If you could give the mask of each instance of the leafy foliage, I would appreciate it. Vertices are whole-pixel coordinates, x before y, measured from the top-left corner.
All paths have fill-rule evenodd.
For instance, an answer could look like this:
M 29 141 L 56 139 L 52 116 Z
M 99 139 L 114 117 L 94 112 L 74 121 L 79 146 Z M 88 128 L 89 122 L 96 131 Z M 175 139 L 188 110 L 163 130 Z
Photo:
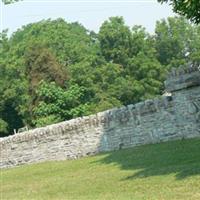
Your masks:
M 10 4 L 21 0 L 3 0 L 1 1 L 5 4 Z
M 112 17 L 103 23 L 98 34 L 87 30 L 83 26 L 78 23 L 67 23 L 63 19 L 51 20 L 45 20 L 22 27 L 9 38 L 6 30 L 1 33 L 0 48 L 0 124 L 0 135 L 5 136 L 13 133 L 13 129 L 17 129 L 23 126 L 28 126 L 31 128 L 38 127 L 85 115 L 93 114 L 100 111 L 133 103 L 160 95 L 163 91 L 163 83 L 167 71 L 173 67 L 177 67 L 190 61 L 195 62 L 200 62 L 200 26 L 192 25 L 183 18 L 171 18 L 157 22 L 154 36 L 149 34 L 140 26 L 135 26 L 131 28 L 126 25 L 122 17 Z
M 69 88 L 68 89 L 64 89 L 58 86 L 55 82 L 47 83 L 43 81 L 42 81 L 37 91 L 37 95 L 39 99 L 38 104 L 34 109 L 34 121 L 36 125 L 37 126 L 50 124 L 48 123 L 54 123 L 65 120 L 70 119 L 75 117 L 89 114 L 88 111 L 88 107 L 89 107 L 87 103 L 83 104 L 84 100 L 84 87 L 80 87 L 77 85 L 73 85 Z
M 131 53 L 130 48 L 131 50 L 131 33 L 130 28 L 126 26 L 124 21 L 122 17 L 112 17 L 107 21 L 105 21 L 102 25 L 100 29 L 99 36 L 100 45 L 102 52 L 103 55 L 107 61 L 112 61 L 115 63 L 123 63 L 125 64 L 127 59 Z
M 198 0 L 157 0 L 162 3 L 165 2 L 170 2 L 170 3 L 173 7 L 174 11 L 186 17 L 192 21 L 196 23 L 200 23 L 200 1 Z
M 179 18 L 175 17 L 176 18 L 168 18 L 168 20 L 162 20 L 158 22 L 157 23 L 155 33 L 156 49 L 158 53 L 158 59 L 162 65 L 170 65 L 170 67 L 175 66 L 179 66 L 186 63 L 191 62 L 198 62 L 199 56 L 196 57 L 197 54 L 200 55 L 200 36 L 199 34 L 200 28 L 199 26 L 195 26 L 189 23 L 188 22 L 188 21 L 183 18 Z
M 7 129 L 8 125 L 4 120 L 0 119 L 0 132 L 7 132 Z

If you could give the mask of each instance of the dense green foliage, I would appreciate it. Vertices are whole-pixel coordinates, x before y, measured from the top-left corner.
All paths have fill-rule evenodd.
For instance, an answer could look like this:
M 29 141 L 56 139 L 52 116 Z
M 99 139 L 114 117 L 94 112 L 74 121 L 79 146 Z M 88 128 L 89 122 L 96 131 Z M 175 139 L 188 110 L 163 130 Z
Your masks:
M 21 0 L 3 0 L 1 1 L 5 4 L 10 4 Z
M 191 62 L 199 62 L 200 56 L 200 27 L 192 25 L 182 18 L 168 18 L 168 20 L 162 20 L 158 22 L 157 23 L 155 31 L 155 36 L 156 48 L 158 55 L 158 60 L 159 60 L 161 64 L 170 66 L 171 67 L 175 66 L 174 67 Z
M 25 125 L 31 128 L 58 122 L 80 116 L 91 114 L 111 108 L 138 102 L 162 94 L 164 89 L 163 84 L 167 72 L 173 67 L 178 67 L 189 62 L 200 62 L 200 28 L 191 24 L 183 18 L 170 18 L 166 20 L 158 21 L 156 27 L 154 35 L 148 34 L 142 26 L 135 26 L 131 28 L 125 25 L 123 18 L 119 17 L 112 17 L 103 23 L 98 34 L 89 31 L 81 25 L 77 23 L 67 23 L 63 19 L 51 20 L 45 20 L 22 27 L 9 38 L 6 31 L 1 32 L 0 49 L 0 135 L 3 136 L 13 133 L 13 129 L 17 129 Z
M 171 2 L 169 3 L 173 6 L 173 10 L 177 13 L 182 15 L 186 17 L 192 21 L 196 23 L 200 23 L 200 1 L 198 0 L 159 0 L 157 1 L 162 3 L 165 2 Z
M 53 200 L 57 199 L 78 200 L 165 200 L 198 200 L 200 195 L 200 153 L 199 149 L 200 143 L 200 139 L 187 140 L 170 142 L 159 144 L 148 145 L 135 148 L 112 152 L 96 156 L 70 161 L 49 162 L 31 165 L 21 166 L 13 169 L 1 170 L 1 183 L 0 191 L 2 199 L 12 200 L 31 199 L 43 200 L 44 199 Z

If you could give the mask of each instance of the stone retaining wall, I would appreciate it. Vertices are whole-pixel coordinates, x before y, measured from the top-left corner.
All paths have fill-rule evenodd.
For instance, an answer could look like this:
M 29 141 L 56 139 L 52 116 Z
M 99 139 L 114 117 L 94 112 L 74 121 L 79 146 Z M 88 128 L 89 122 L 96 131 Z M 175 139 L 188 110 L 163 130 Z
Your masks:
M 0 168 L 10 167 L 27 163 L 34 163 L 43 161 L 56 160 L 75 159 L 84 156 L 96 154 L 100 152 L 110 151 L 152 143 L 156 143 L 179 139 L 187 138 L 200 137 L 200 72 L 198 67 L 193 66 L 173 71 L 165 83 L 167 91 L 171 92 L 173 96 L 164 96 L 159 98 L 120 108 L 117 108 L 86 117 L 79 118 L 48 126 L 43 128 L 39 128 L 0 139 L 0 153 L 1 159 L 0 164 Z

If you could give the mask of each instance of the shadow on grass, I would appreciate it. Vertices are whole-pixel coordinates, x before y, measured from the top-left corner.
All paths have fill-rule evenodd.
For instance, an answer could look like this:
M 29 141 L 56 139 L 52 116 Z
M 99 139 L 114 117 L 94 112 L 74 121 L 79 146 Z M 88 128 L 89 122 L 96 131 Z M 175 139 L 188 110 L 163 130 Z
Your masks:
M 142 146 L 130 149 L 126 149 L 110 153 L 104 158 L 96 162 L 107 164 L 115 164 L 119 165 L 122 170 L 137 170 L 133 175 L 125 178 L 125 180 L 133 179 L 138 178 L 143 178 L 153 176 L 163 175 L 167 175 L 172 173 L 176 173 L 176 179 L 180 180 L 191 176 L 200 175 L 200 139 L 192 139 L 188 140 L 176 141 L 158 144 Z

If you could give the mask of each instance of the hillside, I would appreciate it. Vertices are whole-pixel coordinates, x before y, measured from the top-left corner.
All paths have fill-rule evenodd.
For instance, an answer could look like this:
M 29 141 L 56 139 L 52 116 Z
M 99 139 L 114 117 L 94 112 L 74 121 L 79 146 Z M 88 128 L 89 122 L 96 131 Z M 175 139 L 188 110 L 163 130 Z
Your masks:
M 38 199 L 45 199 L 90 200 L 94 200 L 98 199 L 105 200 L 113 199 L 120 200 L 125 199 L 138 200 L 142 199 L 155 200 L 192 199 L 200 199 L 200 139 L 192 139 L 145 146 L 108 153 L 72 161 L 49 162 L 14 168 L 1 171 L 1 188 L 0 186 L 1 199 Z

